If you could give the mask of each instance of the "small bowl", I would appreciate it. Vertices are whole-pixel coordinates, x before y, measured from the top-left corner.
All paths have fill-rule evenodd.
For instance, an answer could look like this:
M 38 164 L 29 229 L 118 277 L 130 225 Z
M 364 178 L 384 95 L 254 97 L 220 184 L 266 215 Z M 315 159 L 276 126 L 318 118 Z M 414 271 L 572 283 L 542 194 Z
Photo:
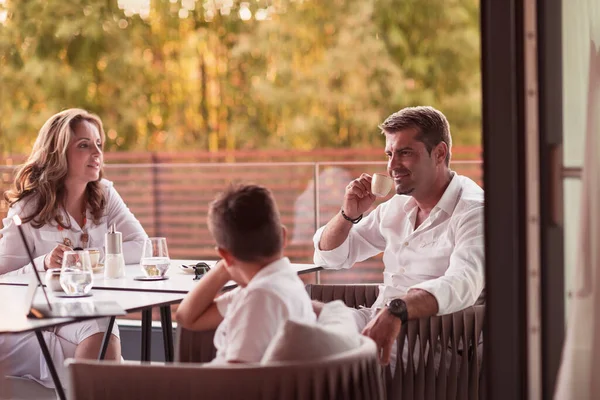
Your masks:
M 46 285 L 51 291 L 58 292 L 63 292 L 63 289 L 60 283 L 60 279 L 61 269 L 55 268 L 46 270 L 45 281 Z

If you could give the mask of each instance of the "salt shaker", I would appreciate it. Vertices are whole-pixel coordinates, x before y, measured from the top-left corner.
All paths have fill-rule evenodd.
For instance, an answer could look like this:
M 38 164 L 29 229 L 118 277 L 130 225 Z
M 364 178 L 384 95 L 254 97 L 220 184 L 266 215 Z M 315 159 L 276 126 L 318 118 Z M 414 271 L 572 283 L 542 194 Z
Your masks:
M 125 277 L 125 266 L 122 248 L 122 233 L 115 231 L 115 225 L 112 224 L 105 236 L 105 261 L 104 276 L 109 279 Z

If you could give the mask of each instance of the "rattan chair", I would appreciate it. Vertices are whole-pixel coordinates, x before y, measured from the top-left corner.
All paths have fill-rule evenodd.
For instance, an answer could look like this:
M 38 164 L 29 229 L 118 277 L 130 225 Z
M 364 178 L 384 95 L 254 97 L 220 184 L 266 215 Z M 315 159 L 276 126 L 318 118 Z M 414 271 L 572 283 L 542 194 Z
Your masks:
M 452 314 L 414 320 L 403 326 L 397 340 L 398 353 L 393 379 L 389 367 L 386 372 L 385 384 L 388 399 L 400 400 L 425 399 L 484 399 L 483 376 L 483 352 L 482 335 L 485 307 L 478 305 Z M 347 306 L 356 308 L 360 306 L 371 307 L 379 293 L 378 285 L 316 285 L 308 284 L 307 290 L 313 300 L 328 302 L 341 299 Z
M 306 362 L 277 362 L 266 365 L 256 364 L 242 364 L 226 366 L 218 366 L 187 363 L 157 364 L 123 363 L 103 361 L 68 361 L 68 367 L 71 385 L 68 394 L 70 399 L 102 400 L 169 399 L 235 399 L 278 400 L 282 399 L 311 400 L 346 399 L 367 400 L 384 398 L 381 369 L 377 359 L 375 343 L 367 338 L 362 338 L 360 347 L 328 357 Z
M 389 368 L 385 371 L 385 386 L 388 399 L 398 400 L 429 399 L 483 400 L 485 395 L 483 385 L 482 335 L 485 306 L 474 306 L 453 314 L 438 316 L 411 321 L 403 327 L 397 339 L 398 351 L 395 373 L 393 377 Z M 306 286 L 311 299 L 326 302 L 341 300 L 348 306 L 356 308 L 360 306 L 370 307 L 378 297 L 379 289 L 377 284 L 361 285 L 318 285 L 310 284 Z M 196 332 L 178 329 L 176 359 L 181 362 L 208 362 L 214 358 L 216 351 L 213 345 L 214 331 Z

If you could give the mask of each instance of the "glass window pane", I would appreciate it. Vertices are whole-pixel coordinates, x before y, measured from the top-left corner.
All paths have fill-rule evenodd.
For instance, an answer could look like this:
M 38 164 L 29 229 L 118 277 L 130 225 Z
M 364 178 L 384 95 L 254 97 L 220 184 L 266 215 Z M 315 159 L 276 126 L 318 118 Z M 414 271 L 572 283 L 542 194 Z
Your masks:
M 564 244 L 565 248 L 564 255 L 565 291 L 566 299 L 565 310 L 569 310 L 569 305 L 570 293 L 575 289 L 574 278 L 574 274 L 578 260 L 578 253 L 581 201 L 581 194 L 582 184 L 580 179 L 564 179 Z M 568 311 L 566 316 L 568 318 Z

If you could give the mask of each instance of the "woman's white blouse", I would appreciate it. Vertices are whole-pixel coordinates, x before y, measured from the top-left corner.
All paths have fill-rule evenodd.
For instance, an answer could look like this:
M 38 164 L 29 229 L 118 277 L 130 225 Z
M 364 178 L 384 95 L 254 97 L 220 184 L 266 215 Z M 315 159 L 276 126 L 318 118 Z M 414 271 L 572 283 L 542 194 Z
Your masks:
M 107 205 L 98 225 L 93 224 L 92 215 L 88 212 L 86 226 L 82 229 L 74 219 L 69 215 L 72 229 L 57 230 L 57 224 L 45 225 L 40 228 L 33 228 L 30 223 L 23 223 L 22 229 L 38 270 L 44 271 L 43 258 L 59 243 L 63 243 L 66 237 L 70 239 L 74 247 L 81 246 L 81 236 L 86 229 L 89 236 L 87 247 L 95 247 L 100 249 L 103 255 L 105 235 L 111 225 L 115 224 L 116 230 L 122 233 L 123 241 L 123 252 L 126 263 L 135 263 L 139 262 L 144 239 L 148 236 L 139 222 L 128 208 L 110 181 L 102 178 L 101 183 L 104 187 Z M 22 218 L 29 215 L 33 210 L 34 199 L 17 202 L 9 210 L 7 216 L 3 221 L 3 227 L 0 231 L 0 274 L 12 273 L 17 274 L 32 272 L 33 270 L 18 230 L 12 219 L 15 214 L 19 214 Z

